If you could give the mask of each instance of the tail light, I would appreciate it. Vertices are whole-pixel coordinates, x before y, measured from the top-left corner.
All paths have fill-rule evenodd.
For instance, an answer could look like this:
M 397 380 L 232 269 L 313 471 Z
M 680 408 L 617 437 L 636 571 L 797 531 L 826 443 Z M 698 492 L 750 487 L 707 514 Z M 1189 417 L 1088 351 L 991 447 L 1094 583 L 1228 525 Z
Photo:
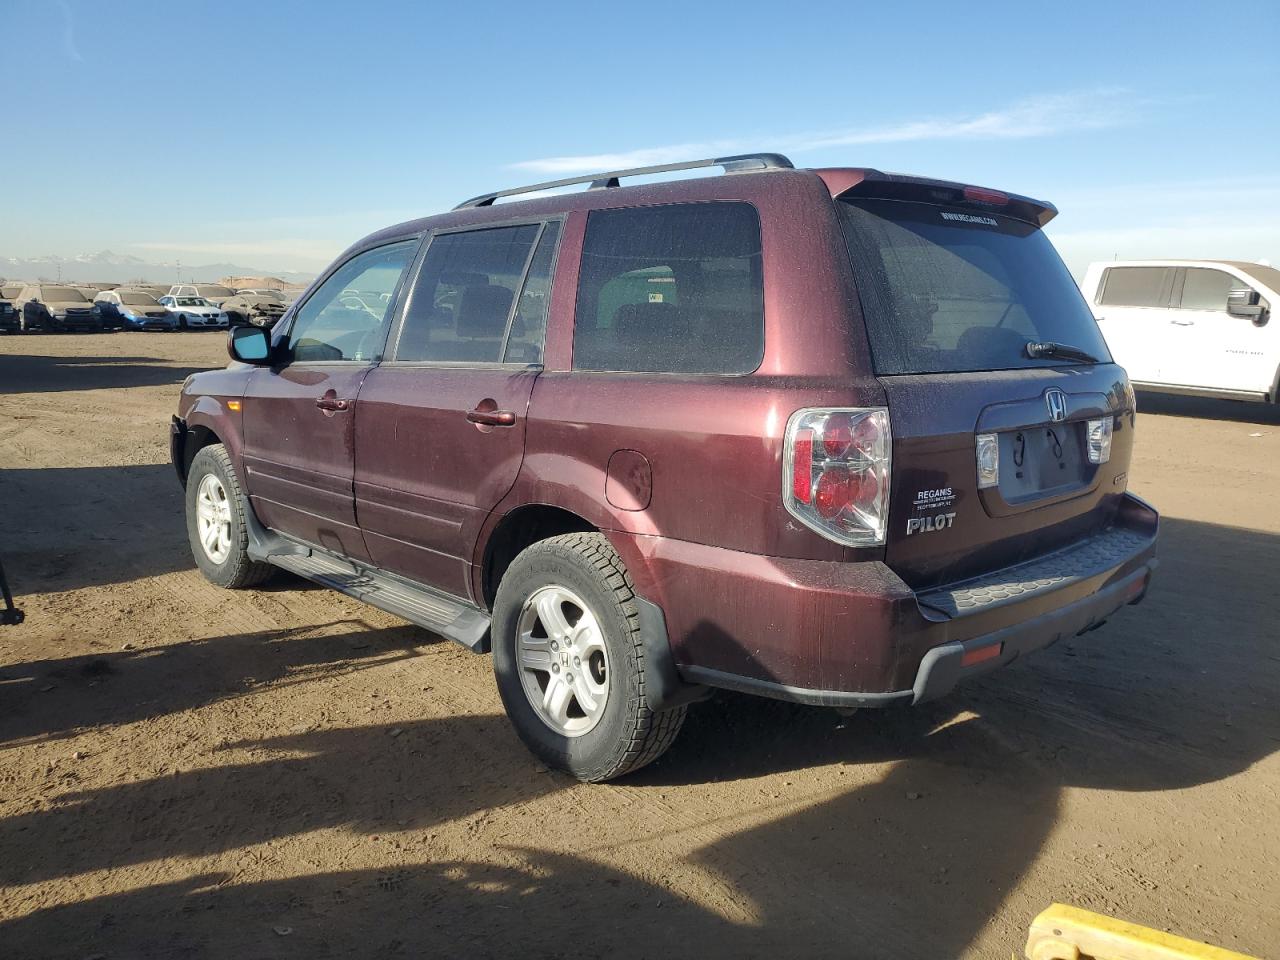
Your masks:
M 1111 451 L 1114 423 L 1113 417 L 1109 416 L 1104 418 L 1091 420 L 1087 422 L 1087 445 L 1089 462 L 1095 464 L 1108 463 Z
M 802 409 L 791 416 L 787 426 L 784 455 L 784 503 L 789 513 L 808 527 L 836 542 L 854 546 L 871 546 L 884 544 L 889 500 L 891 435 L 888 412 L 885 408 L 840 409 Z

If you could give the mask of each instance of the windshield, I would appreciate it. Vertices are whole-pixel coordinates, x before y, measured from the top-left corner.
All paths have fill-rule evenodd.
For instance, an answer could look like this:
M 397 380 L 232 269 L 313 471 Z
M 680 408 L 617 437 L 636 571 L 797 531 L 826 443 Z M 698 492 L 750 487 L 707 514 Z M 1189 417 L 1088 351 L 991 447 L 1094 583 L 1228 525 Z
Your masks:
M 218 297 L 229 298 L 234 296 L 234 291 L 226 287 L 206 285 L 198 288 L 198 293 L 203 297 Z
M 46 302 L 88 302 L 87 298 L 77 289 L 68 287 L 50 286 L 41 286 L 40 292 L 41 299 Z
M 137 292 L 119 293 L 118 295 L 122 303 L 126 305 L 136 305 L 140 306 L 149 305 L 158 305 L 156 299 L 148 294 Z
M 184 307 L 208 307 L 212 306 L 211 302 L 199 297 L 178 297 L 176 305 Z
M 1105 362 L 1111 359 L 1100 331 L 1071 276 L 1043 232 L 1031 224 L 1001 216 L 947 209 L 927 203 L 865 199 L 838 203 L 878 375 L 959 372 L 1053 366 L 1072 362 L 1060 357 L 1028 357 L 1025 344 L 1032 341 L 1052 341 L 1076 347 Z

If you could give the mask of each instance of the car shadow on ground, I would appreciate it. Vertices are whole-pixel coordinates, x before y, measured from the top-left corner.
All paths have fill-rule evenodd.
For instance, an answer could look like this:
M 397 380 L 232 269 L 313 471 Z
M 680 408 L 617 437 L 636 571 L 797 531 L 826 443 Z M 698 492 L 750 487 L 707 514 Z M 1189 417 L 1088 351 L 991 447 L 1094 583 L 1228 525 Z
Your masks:
M 890 764 L 882 780 L 792 797 L 773 779 L 755 808 L 728 813 L 720 823 L 636 822 L 627 845 L 688 837 L 684 859 L 713 879 L 684 885 L 658 865 L 629 872 L 601 865 L 592 851 L 618 835 L 591 822 L 591 796 L 609 797 L 613 787 L 577 787 L 558 774 L 532 774 L 529 759 L 500 716 L 454 717 L 407 724 L 395 739 L 383 725 L 310 731 L 248 744 L 251 759 L 82 791 L 0 821 L 0 847 L 39 851 L 24 861 L 0 860 L 0 885 L 17 885 L 172 857 L 224 853 L 329 826 L 353 836 L 341 869 L 255 883 L 234 870 L 41 909 L 0 925 L 0 938 L 15 955 L 41 954 L 54 944 L 67 956 L 511 956 L 832 956 L 955 957 L 965 952 L 1041 852 L 1068 786 L 1142 792 L 1184 789 L 1223 779 L 1268 756 L 1280 746 L 1280 668 L 1274 654 L 1275 593 L 1257 577 L 1280 566 L 1280 536 L 1172 519 L 1164 523 L 1160 577 L 1143 607 L 1121 611 L 1104 629 L 1053 647 L 922 708 L 837 718 L 833 713 L 731 696 L 699 705 L 670 755 L 622 784 L 645 794 L 673 784 L 703 785 L 822 765 Z M 434 839 L 432 827 L 571 790 L 562 807 L 583 811 L 577 843 L 564 849 L 543 850 L 535 818 L 520 837 L 492 843 L 486 862 L 463 861 Z M 707 890 L 731 890 L 732 918 L 702 897 Z M 380 866 L 360 867 L 364 844 Z M 464 767 L 438 760 L 459 755 L 474 759 Z
M 3 521 L 0 527 L 0 555 L 15 595 L 55 592 L 149 577 L 193 567 L 183 512 L 183 491 L 171 464 L 149 464 L 128 466 L 13 469 L 0 470 L 0 502 L 3 506 Z
M 346 620 L 285 630 L 270 630 L 126 650 L 114 649 L 61 659 L 0 664 L 0 747 L 25 741 L 59 739 L 90 727 L 112 727 L 195 708 L 220 700 L 249 695 L 260 689 L 339 676 L 365 667 L 413 657 L 418 649 L 440 639 L 411 625 L 376 629 L 363 620 Z
M 69 356 L 40 354 L 39 340 L 33 338 L 22 348 L 32 350 L 29 354 L 0 354 L 0 393 L 9 395 L 67 391 L 81 391 L 180 384 L 187 376 L 211 368 L 179 365 L 160 358 L 141 356 Z
M 1251 402 L 1206 398 L 1140 391 L 1136 394 L 1139 413 L 1174 416 L 1210 420 L 1220 420 L 1269 425 L 1280 425 L 1280 405 L 1260 402 Z

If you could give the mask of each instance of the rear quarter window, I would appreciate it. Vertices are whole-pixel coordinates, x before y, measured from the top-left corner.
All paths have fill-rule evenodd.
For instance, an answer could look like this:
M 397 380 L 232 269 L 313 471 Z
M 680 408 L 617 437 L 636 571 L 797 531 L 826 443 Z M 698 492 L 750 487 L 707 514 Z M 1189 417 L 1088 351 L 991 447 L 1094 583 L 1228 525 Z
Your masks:
M 1171 268 L 1153 267 L 1112 267 L 1105 271 L 1099 303 L 1105 305 L 1163 308 L 1169 306 L 1169 295 L 1173 272 Z
M 743 202 L 721 201 L 596 211 L 589 215 L 580 271 L 575 320 L 573 367 L 579 370 L 700 374 L 746 374 L 758 368 L 763 356 L 763 296 L 760 225 L 755 207 Z

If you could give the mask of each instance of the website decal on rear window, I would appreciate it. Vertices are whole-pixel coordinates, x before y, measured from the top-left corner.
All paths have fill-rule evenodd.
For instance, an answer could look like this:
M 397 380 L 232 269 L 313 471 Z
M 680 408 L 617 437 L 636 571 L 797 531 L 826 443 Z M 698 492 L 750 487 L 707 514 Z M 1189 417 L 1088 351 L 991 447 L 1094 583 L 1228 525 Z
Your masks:
M 994 226 L 998 226 L 998 221 L 991 217 L 973 215 L 962 213 L 958 213 L 942 211 L 940 215 L 945 220 L 957 221 L 969 223 L 976 223 Z

